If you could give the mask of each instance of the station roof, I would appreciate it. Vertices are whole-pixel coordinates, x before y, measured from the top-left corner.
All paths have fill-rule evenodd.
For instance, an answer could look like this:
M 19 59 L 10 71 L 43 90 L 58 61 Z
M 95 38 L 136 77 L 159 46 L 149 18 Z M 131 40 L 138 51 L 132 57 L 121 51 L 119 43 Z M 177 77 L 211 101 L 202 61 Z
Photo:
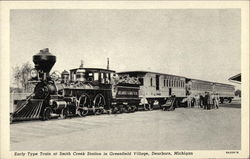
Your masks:
M 237 82 L 241 82 L 241 73 L 238 74 L 229 78 L 228 80 L 231 81 Z

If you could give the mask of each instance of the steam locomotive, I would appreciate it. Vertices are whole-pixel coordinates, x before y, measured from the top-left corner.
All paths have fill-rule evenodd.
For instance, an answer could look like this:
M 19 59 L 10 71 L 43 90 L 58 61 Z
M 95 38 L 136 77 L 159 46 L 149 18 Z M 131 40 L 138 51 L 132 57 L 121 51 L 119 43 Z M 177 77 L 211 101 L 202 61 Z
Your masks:
M 56 57 L 50 53 L 48 49 L 43 49 L 37 54 L 33 56 L 33 60 L 35 67 L 31 72 L 31 82 L 36 84 L 34 91 L 27 99 L 19 101 L 17 105 L 17 108 L 11 116 L 11 120 L 23 120 L 36 119 L 49 120 L 52 116 L 54 114 L 60 115 L 61 118 L 66 118 L 67 116 L 74 115 L 85 116 L 88 114 L 116 113 L 129 112 L 135 112 L 140 101 L 139 94 L 139 81 L 135 78 L 131 78 L 127 77 L 122 80 L 115 74 L 115 71 L 107 69 L 89 68 L 84 68 L 81 66 L 78 68 L 70 70 L 69 74 L 66 70 L 61 75 L 56 72 L 49 73 L 56 61 Z
M 64 70 L 61 74 L 57 72 L 50 73 L 50 71 L 56 62 L 56 56 L 52 55 L 47 48 L 42 50 L 37 54 L 33 56 L 33 61 L 36 67 L 30 72 L 31 78 L 30 82 L 36 85 L 32 94 L 25 99 L 18 102 L 17 104 L 17 108 L 11 115 L 11 120 L 24 120 L 37 119 L 48 120 L 55 115 L 64 118 L 71 116 L 79 116 L 83 117 L 89 114 L 116 113 L 128 112 L 127 113 L 133 112 L 139 109 L 148 110 L 152 110 L 156 108 L 160 108 L 165 109 L 173 104 L 176 107 L 183 105 L 186 106 L 185 100 L 188 95 L 192 95 L 193 98 L 198 95 L 204 95 L 205 92 L 215 93 L 219 93 L 221 104 L 226 100 L 231 101 L 234 96 L 234 86 L 226 84 L 187 78 L 186 77 L 147 71 L 134 71 L 120 72 L 116 73 L 114 70 L 97 68 L 83 68 L 82 64 L 79 68 L 72 69 L 68 71 Z M 174 103 L 169 102 L 174 94 L 175 98 Z

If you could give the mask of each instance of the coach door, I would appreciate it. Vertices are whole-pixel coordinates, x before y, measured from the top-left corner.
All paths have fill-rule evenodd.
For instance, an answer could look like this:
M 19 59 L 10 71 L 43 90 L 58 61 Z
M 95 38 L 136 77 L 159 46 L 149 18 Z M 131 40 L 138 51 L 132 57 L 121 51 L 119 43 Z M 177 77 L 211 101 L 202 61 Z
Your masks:
M 156 90 L 159 90 L 159 75 L 156 75 Z
M 171 96 L 172 92 L 172 88 L 169 88 L 169 96 Z

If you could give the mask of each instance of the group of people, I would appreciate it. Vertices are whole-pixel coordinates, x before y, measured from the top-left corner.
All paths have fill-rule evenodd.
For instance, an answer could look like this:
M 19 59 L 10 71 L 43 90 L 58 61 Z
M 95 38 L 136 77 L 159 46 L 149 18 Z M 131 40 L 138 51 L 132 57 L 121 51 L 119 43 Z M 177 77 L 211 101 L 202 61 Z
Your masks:
M 199 107 L 207 110 L 219 108 L 219 94 L 217 93 L 213 93 L 205 92 L 205 96 L 200 95 L 202 94 L 196 95 L 194 97 L 190 95 L 188 95 L 187 100 L 187 104 L 188 108 L 191 108 L 197 106 L 195 107 Z

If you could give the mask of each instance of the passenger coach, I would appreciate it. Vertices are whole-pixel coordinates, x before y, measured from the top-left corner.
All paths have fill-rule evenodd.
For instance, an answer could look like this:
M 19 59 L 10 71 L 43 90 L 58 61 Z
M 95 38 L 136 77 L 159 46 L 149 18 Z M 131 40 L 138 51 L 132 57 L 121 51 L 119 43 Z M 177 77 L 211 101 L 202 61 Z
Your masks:
M 230 103 L 232 100 L 234 96 L 235 88 L 233 85 L 220 83 L 207 81 L 200 80 L 187 78 L 186 80 L 187 94 L 189 94 L 193 97 L 197 95 L 200 95 L 205 96 L 205 92 L 209 92 L 211 94 L 218 94 L 220 99 L 221 104 L 222 103 L 226 100 Z
M 160 107 L 167 102 L 168 98 L 169 100 L 172 94 L 176 96 L 176 101 L 177 105 L 180 105 L 181 101 L 186 97 L 186 93 L 185 82 L 186 78 L 181 76 L 172 75 L 160 73 L 144 71 L 129 71 L 127 72 L 122 72 L 116 73 L 120 76 L 126 76 L 138 78 L 140 82 L 140 87 L 139 96 L 141 99 L 141 104 L 145 110 L 150 110 L 154 108 Z

